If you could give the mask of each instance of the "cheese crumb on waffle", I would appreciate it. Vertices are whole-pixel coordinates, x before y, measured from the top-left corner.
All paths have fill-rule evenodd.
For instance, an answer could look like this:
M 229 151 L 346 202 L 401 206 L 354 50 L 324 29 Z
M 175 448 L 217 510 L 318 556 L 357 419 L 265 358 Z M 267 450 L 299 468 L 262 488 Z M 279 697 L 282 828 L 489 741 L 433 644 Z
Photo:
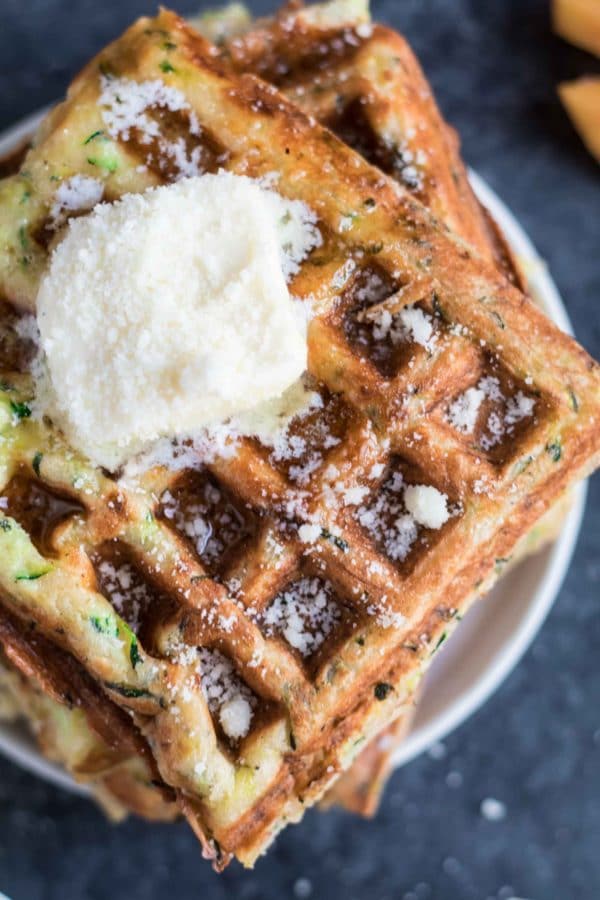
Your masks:
M 0 289 L 10 303 L 31 310 L 54 234 L 48 230 L 59 182 L 78 175 L 101 178 L 105 200 L 188 175 L 189 166 L 275 180 L 278 192 L 313 209 L 323 242 L 301 265 L 290 290 L 310 307 L 309 371 L 323 403 L 289 426 L 287 451 L 239 438 L 234 452 L 181 468 L 157 467 L 124 482 L 91 464 L 66 445 L 57 430 L 30 415 L 31 383 L 26 372 L 4 373 L 1 407 L 0 592 L 7 609 L 73 658 L 87 678 L 135 722 L 166 785 L 170 786 L 208 854 L 221 866 L 233 855 L 250 866 L 284 825 L 299 818 L 350 765 L 364 743 L 409 709 L 416 685 L 436 649 L 455 623 L 464 598 L 487 588 L 518 540 L 572 481 L 592 470 L 600 455 L 598 366 L 506 280 L 442 227 L 406 189 L 371 166 L 268 85 L 252 76 L 232 76 L 215 50 L 172 13 L 164 11 L 155 19 L 142 19 L 86 67 L 41 130 L 18 175 L 1 183 Z M 101 585 L 101 566 L 118 549 L 148 588 L 152 602 L 139 601 L 136 624 Z M 117 79 L 129 96 L 149 98 L 116 137 L 106 136 L 105 79 Z M 484 379 L 494 380 L 469 435 L 453 425 L 449 411 L 459 396 Z M 448 519 L 436 529 L 410 499 L 416 489 L 443 494 Z M 40 491 L 49 520 L 28 514 L 28 490 Z M 205 516 L 213 542 L 210 554 L 196 519 Z M 314 623 L 309 595 L 329 612 Z M 191 529 L 181 524 L 195 503 Z M 230 715 L 222 710 L 227 702 L 239 704 Z

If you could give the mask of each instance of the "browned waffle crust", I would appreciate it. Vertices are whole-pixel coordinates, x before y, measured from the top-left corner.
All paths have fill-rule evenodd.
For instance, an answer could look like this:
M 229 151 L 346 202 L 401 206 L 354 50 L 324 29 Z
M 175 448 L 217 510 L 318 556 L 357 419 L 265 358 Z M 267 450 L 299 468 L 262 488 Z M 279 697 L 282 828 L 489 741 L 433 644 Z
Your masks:
M 250 76 L 231 78 L 213 50 L 172 14 L 164 11 L 156 20 L 142 20 L 88 66 L 74 84 L 68 101 L 52 115 L 18 178 L 3 186 L 3 210 L 8 219 L 26 183 L 32 188 L 31 206 L 20 215 L 15 260 L 5 246 L 0 281 L 8 301 L 27 306 L 45 261 L 44 224 L 55 188 L 51 179 L 57 165 L 63 178 L 76 172 L 98 173 L 86 143 L 103 126 L 98 100 L 101 76 L 141 81 L 159 77 L 180 90 L 202 126 L 200 135 L 189 135 L 189 114 L 154 111 L 163 135 L 201 146 L 204 165 L 262 178 L 276 172 L 278 191 L 306 202 L 316 212 L 324 243 L 306 260 L 291 289 L 315 307 L 309 331 L 309 368 L 322 390 L 324 408 L 299 426 L 319 462 L 300 491 L 290 467 L 252 440 L 243 441 L 235 457 L 218 459 L 198 472 L 151 471 L 134 492 L 67 452 L 56 432 L 22 415 L 4 428 L 10 451 L 5 462 L 7 506 L 0 530 L 0 582 L 4 603 L 17 616 L 67 651 L 120 708 L 130 712 L 151 748 L 162 779 L 171 786 L 209 854 L 252 862 L 286 821 L 297 819 L 353 760 L 363 740 L 373 737 L 410 704 L 416 681 L 463 602 L 491 581 L 517 541 L 567 485 L 593 468 L 599 455 L 599 379 L 597 365 L 501 276 L 450 235 L 406 190 L 383 176 L 268 86 Z M 393 560 L 386 542 L 368 530 L 346 493 L 360 487 L 366 512 L 380 505 L 383 519 L 399 473 L 407 484 L 431 484 L 448 495 L 455 514 L 441 530 L 423 529 L 403 560 Z M 264 612 L 283 589 L 305 577 L 318 580 L 338 605 L 337 625 L 311 658 L 301 658 L 280 636 L 264 629 Z M 227 655 L 256 698 L 252 729 L 238 745 L 227 744 L 202 695 L 196 655 L 198 646 Z M 449 404 L 483 377 L 494 377 L 504 397 L 522 396 L 535 404 L 535 414 L 509 427 L 485 450 L 485 423 L 503 401 L 487 397 L 482 420 L 468 439 L 446 420 Z M 118 163 L 102 171 L 107 198 L 162 182 L 176 174 L 161 141 L 146 143 L 133 132 L 112 149 Z M 98 591 L 99 560 L 121 552 L 150 590 L 136 637 Z M 181 508 L 190 495 L 207 498 L 207 483 L 216 508 L 207 512 L 223 550 L 203 559 L 165 516 L 165 489 Z M 21 478 L 47 495 L 66 497 L 80 507 L 55 523 L 49 543 L 27 530 L 14 480 Z M 383 311 L 394 318 L 412 303 L 433 322 L 435 342 L 428 348 L 378 340 L 371 319 Z M 19 411 L 27 381 L 13 377 L 5 397 Z M 320 536 L 313 542 L 300 541 L 299 524 L 320 521 Z M 222 504 L 234 511 L 235 529 L 223 528 Z M 327 451 L 323 434 L 340 441 Z
M 380 163 L 391 176 L 398 179 L 459 234 L 474 241 L 516 283 L 520 283 L 520 272 L 495 224 L 475 200 L 459 154 L 457 136 L 442 119 L 415 57 L 402 37 L 379 25 L 357 45 L 354 30 L 346 24 L 333 25 L 306 18 L 306 10 L 283 9 L 276 17 L 259 21 L 245 35 L 221 43 L 221 56 L 239 72 L 255 71 L 279 86 L 309 114 L 314 115 L 374 164 Z M 372 816 L 390 770 L 394 751 L 405 735 L 411 715 L 391 724 L 387 732 L 366 747 L 348 772 L 343 773 L 327 796 L 327 804 L 337 802 L 356 812 Z M 0 163 L 0 174 L 5 176 L 17 172 L 24 156 L 24 148 L 19 148 Z M 553 538 L 563 516 L 554 515 L 556 527 L 544 528 L 545 540 Z M 394 50 L 394 67 L 385 65 Z
M 41 748 L 51 758 L 67 766 L 75 779 L 101 785 L 104 789 L 100 799 L 107 793 L 124 810 L 118 813 L 132 812 L 151 820 L 172 821 L 178 813 L 173 792 L 163 785 L 148 746 L 128 715 L 111 702 L 84 670 L 70 655 L 42 636 L 32 633 L 32 629 L 2 608 L 0 612 L 0 645 L 2 664 L 19 673 L 23 683 L 18 686 L 16 701 L 24 701 L 21 710 L 30 723 Z M 45 725 L 49 708 L 47 703 L 36 704 L 36 694 L 41 691 L 53 705 L 83 712 L 92 738 L 89 750 L 78 756 L 76 766 L 71 761 L 72 752 L 60 755 L 65 742 L 73 739 L 73 733 L 51 735 L 49 741 Z M 127 763 L 136 760 L 134 777 Z
M 525 290 L 525 281 L 500 229 L 473 193 L 460 152 L 460 142 L 456 131 L 443 119 L 428 82 L 410 46 L 401 34 L 379 23 L 357 30 L 347 24 L 322 21 L 303 8 L 284 6 L 275 17 L 256 21 L 250 30 L 223 42 L 221 56 L 238 74 L 253 73 L 277 86 L 291 101 L 332 130 L 363 157 L 399 182 L 455 233 L 496 266 L 517 286 Z
M 254 73 L 277 86 L 294 103 L 328 127 L 368 161 L 397 180 L 457 235 L 463 238 L 522 290 L 526 287 L 524 276 L 499 227 L 474 195 L 461 156 L 458 136 L 442 117 L 430 87 L 410 46 L 401 35 L 379 24 L 362 29 L 359 41 L 352 25 L 313 15 L 313 9 L 285 5 L 275 17 L 256 21 L 250 28 L 219 43 L 222 58 L 238 73 Z M 338 802 L 356 812 L 372 815 L 390 770 L 393 754 L 408 729 L 408 717 L 405 723 L 392 723 L 387 740 L 384 736 L 365 749 L 350 770 L 337 781 L 325 802 Z M 544 531 L 546 541 L 555 537 L 563 515 L 555 514 Z M 537 541 L 523 555 L 540 546 Z M 202 20 L 196 26 L 202 31 Z

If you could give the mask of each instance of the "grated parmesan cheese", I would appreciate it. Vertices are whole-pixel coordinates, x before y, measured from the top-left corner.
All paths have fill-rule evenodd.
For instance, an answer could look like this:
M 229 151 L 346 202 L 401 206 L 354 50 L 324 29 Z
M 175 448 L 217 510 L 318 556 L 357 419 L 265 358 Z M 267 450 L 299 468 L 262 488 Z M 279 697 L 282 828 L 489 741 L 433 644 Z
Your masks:
M 227 736 L 233 740 L 238 740 L 245 736 L 248 732 L 253 714 L 249 701 L 240 695 L 223 703 L 220 710 L 219 719 L 222 727 Z
M 327 451 L 340 444 L 340 438 L 331 433 L 332 422 L 320 393 L 300 382 L 285 393 L 278 404 L 271 403 L 234 419 L 233 424 L 242 433 L 253 434 L 267 447 L 271 448 L 270 462 L 275 465 L 282 464 L 292 482 L 303 487 L 307 485 L 312 475 L 323 464 Z M 290 428 L 297 419 L 303 420 L 302 434 L 297 434 Z
M 317 578 L 304 577 L 290 585 L 278 595 L 265 613 L 264 622 L 266 634 L 270 636 L 276 631 L 280 632 L 290 645 L 306 657 L 315 652 L 331 632 L 340 619 L 340 610 L 334 599 L 332 585 Z
M 382 547 L 392 561 L 401 562 L 407 558 L 419 534 L 419 526 L 436 529 L 442 526 L 450 517 L 452 513 L 447 507 L 447 496 L 433 487 L 425 485 L 406 485 L 401 472 L 395 471 L 382 486 L 371 506 L 362 506 L 357 511 L 357 517 L 360 524 L 378 545 Z
M 378 604 L 370 604 L 367 608 L 367 613 L 374 618 L 379 626 L 386 629 L 390 628 L 399 629 L 403 627 L 406 623 L 406 617 L 399 612 L 386 608 L 383 601 L 387 598 L 385 598 Z
M 448 411 L 448 421 L 456 428 L 465 434 L 471 434 L 475 427 L 479 413 L 480 407 L 485 397 L 484 391 L 478 388 L 471 387 L 458 397 L 451 405 Z
M 235 507 L 224 495 L 216 483 L 206 480 L 196 488 L 190 497 L 176 498 L 168 489 L 161 497 L 162 511 L 164 516 L 176 530 L 191 540 L 199 557 L 209 567 L 218 565 L 226 551 L 247 534 L 247 523 Z
M 298 531 L 298 535 L 301 541 L 307 543 L 313 543 L 320 538 L 322 531 L 322 525 L 306 523 L 299 527 Z
M 508 435 L 512 433 L 516 424 L 523 419 L 532 416 L 535 406 L 535 398 L 526 396 L 520 389 L 513 397 L 506 398 L 501 390 L 499 380 L 494 377 L 487 377 L 480 380 L 479 386 L 485 393 L 488 398 L 496 403 L 496 408 L 489 413 L 485 430 L 480 439 L 481 448 L 488 451 L 498 444 Z
M 198 121 L 182 92 L 159 79 L 137 82 L 131 79 L 102 75 L 99 102 L 102 112 L 102 116 L 111 137 L 125 141 L 129 140 L 133 129 L 140 132 L 142 142 L 148 143 L 160 133 L 159 124 L 148 115 L 148 109 L 154 107 L 167 109 L 172 112 L 185 111 L 190 112 L 190 132 L 198 136 L 201 132 Z
M 250 690 L 237 674 L 230 660 L 217 650 L 198 648 L 198 666 L 203 694 L 211 713 L 217 715 L 224 732 L 231 740 L 239 740 L 248 733 L 252 718 L 256 699 Z
M 392 344 L 396 345 L 403 342 L 410 341 L 422 345 L 428 352 L 432 352 L 437 342 L 437 337 L 432 317 L 417 306 L 410 305 L 403 308 L 397 313 L 393 314 L 388 310 L 384 308 L 378 311 L 377 317 L 374 321 L 373 335 L 376 340 L 391 340 Z
M 521 420 L 532 415 L 535 405 L 535 399 L 532 397 L 527 397 L 520 389 L 515 396 L 508 399 L 506 406 L 506 411 L 504 419 L 505 425 L 509 428 Z
M 312 411 L 323 408 L 323 401 L 320 394 L 308 386 L 303 379 L 299 379 L 278 398 L 255 407 L 233 418 L 230 423 L 232 431 L 239 435 L 251 435 L 257 438 L 263 445 L 272 447 L 277 458 L 292 457 L 298 449 L 298 442 L 294 443 L 294 438 L 288 438 L 288 429 L 294 419 L 307 417 Z
M 504 398 L 500 387 L 500 383 L 497 377 L 493 376 L 486 376 L 481 378 L 478 384 L 478 389 L 484 392 L 485 396 L 494 401 L 502 401 Z
M 343 497 L 344 505 L 357 505 L 363 501 L 369 492 L 369 488 L 363 486 L 357 485 L 343 489 Z
M 51 416 L 61 425 L 71 443 L 100 465 L 113 470 L 153 440 L 196 432 L 276 397 L 297 380 L 306 367 L 306 326 L 287 290 L 283 270 L 290 274 L 320 238 L 311 212 L 301 204 L 291 202 L 247 178 L 222 172 L 123 197 L 118 203 L 100 205 L 87 217 L 71 220 L 64 239 L 56 249 L 38 295 L 38 322 L 50 390 L 41 390 Z M 128 131 L 136 104 L 115 116 L 114 127 Z M 176 107 L 178 102 L 167 92 L 165 102 Z
M 433 349 L 436 339 L 434 333 L 434 327 L 432 317 L 419 308 L 414 306 L 409 306 L 402 309 L 398 315 L 398 318 L 404 329 L 410 336 L 414 342 L 418 343 L 430 351 Z
M 408 555 L 418 535 L 417 525 L 413 517 L 407 513 L 403 501 L 404 482 L 401 473 L 395 471 L 376 496 L 374 502 L 370 507 L 362 506 L 357 511 L 357 517 L 360 524 L 378 544 L 382 546 L 392 561 L 402 562 Z
M 394 167 L 404 184 L 412 190 L 421 190 L 423 186 L 423 174 L 419 166 L 423 165 L 425 154 L 421 151 L 416 154 L 405 144 L 396 148 L 394 163 Z
M 464 434 L 472 434 L 478 421 L 481 406 L 486 399 L 496 406 L 488 413 L 483 432 L 479 440 L 482 449 L 488 451 L 501 442 L 506 436 L 511 434 L 516 424 L 523 419 L 532 416 L 535 408 L 535 398 L 526 396 L 520 389 L 514 396 L 506 398 L 501 388 L 499 379 L 495 376 L 489 375 L 481 378 L 476 387 L 469 388 L 455 399 L 448 409 L 446 417 L 450 424 Z
M 68 212 L 86 212 L 94 208 L 102 199 L 104 191 L 103 183 L 98 179 L 78 174 L 62 182 L 55 193 L 53 205 L 50 210 L 51 227 L 55 229 L 61 226 L 66 221 Z
M 417 523 L 429 528 L 438 529 L 449 519 L 450 515 L 447 506 L 447 496 L 432 486 L 424 485 L 408 485 L 404 492 L 404 501 L 407 509 Z
M 149 144 L 157 140 L 162 155 L 173 162 L 181 177 L 189 177 L 201 174 L 202 147 L 199 143 L 188 154 L 183 136 L 170 141 L 163 135 L 158 121 L 149 114 L 150 109 L 164 109 L 174 112 L 185 112 L 188 118 L 188 127 L 191 135 L 200 136 L 201 128 L 196 116 L 182 92 L 158 79 L 138 82 L 125 78 L 117 78 L 102 75 L 99 103 L 103 120 L 111 137 L 124 142 L 130 140 L 133 130 L 142 144 Z

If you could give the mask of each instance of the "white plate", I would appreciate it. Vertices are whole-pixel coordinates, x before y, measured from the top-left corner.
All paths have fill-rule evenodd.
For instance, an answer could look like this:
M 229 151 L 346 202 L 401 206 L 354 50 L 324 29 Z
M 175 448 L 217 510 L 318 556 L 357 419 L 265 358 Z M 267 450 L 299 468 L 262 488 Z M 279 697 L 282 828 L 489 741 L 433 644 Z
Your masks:
M 585 484 L 575 490 L 574 504 L 567 516 L 559 539 L 555 544 L 522 563 L 506 576 L 490 594 L 470 611 L 453 637 L 438 656 L 427 675 L 411 730 L 395 755 L 395 764 L 400 766 L 449 733 L 486 701 L 514 667 L 535 636 L 554 601 L 569 565 L 581 523 L 586 493 Z M 556 287 L 528 237 L 509 210 L 479 176 L 472 172 L 470 176 L 476 193 L 502 228 L 513 250 L 525 264 L 531 293 L 559 327 L 568 332 L 572 330 L 567 314 Z M 47 762 L 40 754 L 31 738 L 21 726 L 0 723 L 0 750 L 21 766 L 46 779 L 73 791 L 85 793 L 87 789 L 76 783 L 61 769 Z M 30 134 L 43 115 L 43 111 L 18 124 L 0 136 L 0 156 L 9 152 Z

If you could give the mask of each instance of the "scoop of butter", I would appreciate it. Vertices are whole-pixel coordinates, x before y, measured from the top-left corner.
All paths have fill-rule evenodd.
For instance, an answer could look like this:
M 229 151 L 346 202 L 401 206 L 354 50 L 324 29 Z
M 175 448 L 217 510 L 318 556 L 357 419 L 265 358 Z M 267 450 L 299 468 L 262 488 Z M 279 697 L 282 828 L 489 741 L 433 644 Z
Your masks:
M 46 375 L 47 410 L 72 444 L 100 465 L 113 469 L 157 438 L 191 433 L 281 395 L 307 368 L 306 324 L 287 288 L 286 278 L 320 238 L 310 211 L 301 203 L 290 201 L 244 177 L 221 173 L 193 178 L 96 207 L 89 215 L 71 221 L 65 236 L 55 250 L 37 298 L 37 316 Z

